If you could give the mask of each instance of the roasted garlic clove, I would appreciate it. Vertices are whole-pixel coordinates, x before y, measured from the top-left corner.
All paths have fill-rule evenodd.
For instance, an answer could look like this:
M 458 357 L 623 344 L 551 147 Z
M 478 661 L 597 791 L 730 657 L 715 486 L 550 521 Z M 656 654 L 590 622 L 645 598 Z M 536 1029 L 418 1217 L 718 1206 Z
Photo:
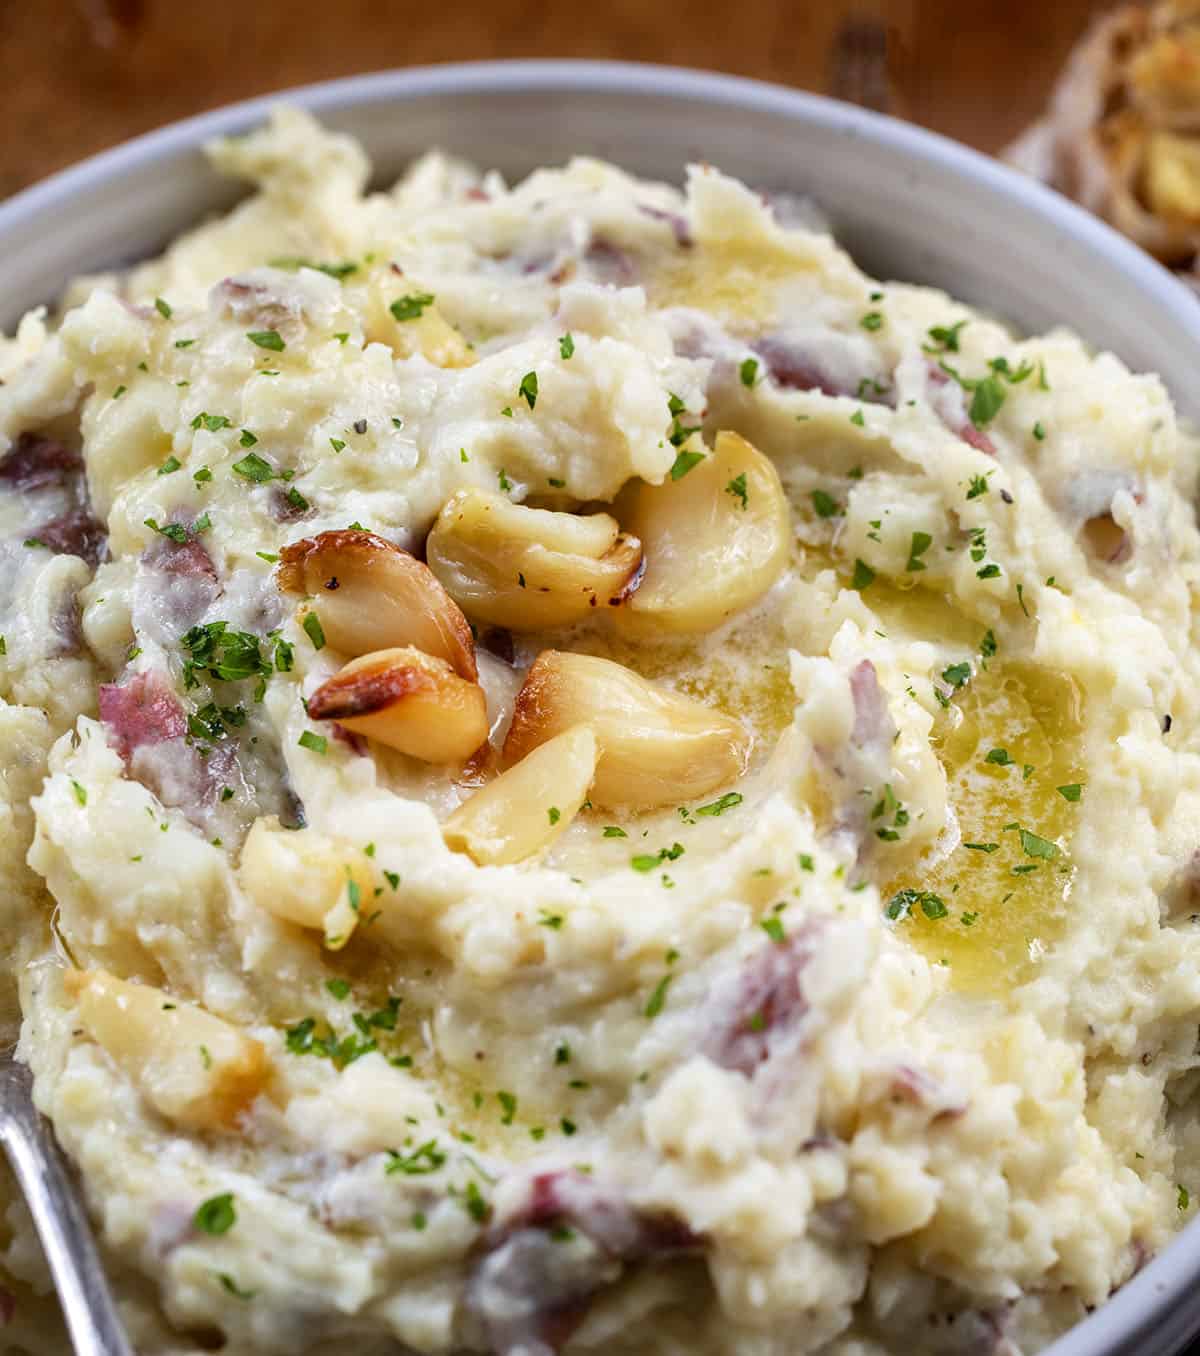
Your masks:
M 473 638 L 465 617 L 428 567 L 407 552 L 373 533 L 353 529 L 328 531 L 283 547 L 276 577 L 281 590 L 312 595 L 316 600 L 312 606 L 330 646 L 349 655 L 361 655 L 408 644 L 448 662 L 461 677 L 473 682 L 477 675 Z
M 641 539 L 645 555 L 645 576 L 617 617 L 638 629 L 688 634 L 710 631 L 760 599 L 780 575 L 787 561 L 791 539 L 788 507 L 779 476 L 771 461 L 736 433 L 719 433 L 713 450 L 677 479 L 668 478 L 658 487 L 634 481 L 618 497 L 616 508 L 623 524 Z
M 366 342 L 379 342 L 387 345 L 398 358 L 411 358 L 418 354 L 434 365 L 444 368 L 461 368 L 473 364 L 476 359 L 470 345 L 460 331 L 446 319 L 438 306 L 436 296 L 428 292 L 417 282 L 395 270 L 390 269 L 373 275 L 369 284 L 364 317 Z
M 452 849 L 464 851 L 479 865 L 499 865 L 523 860 L 548 847 L 570 824 L 586 799 L 595 773 L 598 754 L 597 738 L 589 727 L 580 725 L 566 731 L 540 745 L 455 810 L 442 825 L 443 838 Z
M 520 506 L 497 493 L 469 488 L 454 495 L 443 508 L 427 540 L 427 561 L 452 598 L 474 619 L 516 630 L 531 630 L 574 623 L 601 607 L 619 603 L 638 580 L 642 554 L 640 541 L 621 532 L 615 519 L 604 513 L 581 515 Z
M 65 974 L 65 988 L 78 1004 L 78 1026 L 100 1046 L 162 1116 L 190 1129 L 211 1130 L 228 1128 L 264 1088 L 269 1070 L 263 1045 L 194 1003 L 179 1001 L 156 987 L 123 981 L 102 970 L 74 971 Z
M 312 829 L 284 830 L 275 816 L 256 819 L 243 847 L 239 871 L 240 882 L 247 895 L 266 912 L 300 926 L 323 931 L 326 947 L 337 950 L 346 944 L 358 923 L 361 902 L 370 900 L 376 882 L 359 849 Z
M 488 738 L 488 719 L 483 688 L 460 677 L 446 661 L 409 646 L 384 650 L 352 660 L 308 698 L 308 715 L 315 720 L 334 720 L 346 728 L 428 763 L 462 763 Z
M 513 721 L 504 746 L 504 762 L 512 767 L 532 751 L 578 723 L 594 729 L 600 753 L 590 797 L 597 805 L 647 807 L 679 804 L 732 782 L 745 769 L 749 740 L 741 724 L 694 700 L 662 689 L 617 663 L 596 657 L 547 649 L 534 663 L 517 698 Z

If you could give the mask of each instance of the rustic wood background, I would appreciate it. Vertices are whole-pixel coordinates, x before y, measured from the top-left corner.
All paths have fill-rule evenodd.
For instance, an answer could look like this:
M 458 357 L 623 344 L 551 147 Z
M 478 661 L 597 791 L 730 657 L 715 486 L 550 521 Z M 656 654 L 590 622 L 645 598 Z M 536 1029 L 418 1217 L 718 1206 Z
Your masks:
M 0 156 L 0 198 L 97 150 L 170 121 L 226 102 L 292 85 L 377 69 L 466 59 L 560 56 L 637 59 L 719 70 L 842 95 L 889 110 L 993 152 L 1035 115 L 1069 47 L 1101 5 L 1089 0 L 750 0 L 688 4 L 683 0 L 488 0 L 441 5 L 403 0 L 0 0 L 0 118 L 5 144 Z

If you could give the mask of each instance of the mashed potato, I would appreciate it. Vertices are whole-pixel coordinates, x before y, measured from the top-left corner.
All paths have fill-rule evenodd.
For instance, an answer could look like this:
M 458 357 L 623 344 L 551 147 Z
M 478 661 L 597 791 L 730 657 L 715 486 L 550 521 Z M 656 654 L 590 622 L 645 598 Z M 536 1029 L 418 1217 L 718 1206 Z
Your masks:
M 126 275 L 77 281 L 54 320 L 35 312 L 0 347 L 0 865 L 7 1004 L 43 1109 L 79 1170 L 136 1347 L 143 1353 L 393 1352 L 854 1354 L 1035 1351 L 1099 1304 L 1190 1218 L 1200 1175 L 1195 1115 L 1200 973 L 1196 446 L 1161 386 L 1063 332 L 1024 341 L 938 292 L 867 279 L 830 239 L 711 168 L 692 169 L 683 193 L 584 159 L 513 186 L 432 154 L 388 193 L 364 195 L 368 167 L 357 145 L 284 111 L 265 128 L 210 153 L 254 195 Z M 47 1349 L 48 1282 L 19 1203 L 0 1230 L 6 1350 Z

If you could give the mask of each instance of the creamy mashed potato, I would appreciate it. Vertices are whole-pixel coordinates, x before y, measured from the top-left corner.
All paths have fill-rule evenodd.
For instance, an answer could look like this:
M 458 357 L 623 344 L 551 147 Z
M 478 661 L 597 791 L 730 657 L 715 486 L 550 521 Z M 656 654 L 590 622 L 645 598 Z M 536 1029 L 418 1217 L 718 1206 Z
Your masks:
M 389 192 L 364 195 L 368 167 L 358 146 L 286 111 L 261 131 L 211 148 L 216 166 L 255 185 L 252 197 L 126 275 L 79 280 L 55 317 L 34 312 L 0 348 L 0 844 L 7 1008 L 43 1109 L 78 1167 L 138 1351 L 620 1353 L 851 1354 L 1036 1351 L 1125 1282 L 1193 1214 L 1200 1148 L 1193 1108 L 1200 1000 L 1196 449 L 1161 385 L 1063 332 L 1024 341 L 938 292 L 867 279 L 827 236 L 706 166 L 679 192 L 585 159 L 515 185 L 431 154 Z M 46 1349 L 49 1286 L 22 1206 L 12 1201 L 1 1225 L 5 1350 Z

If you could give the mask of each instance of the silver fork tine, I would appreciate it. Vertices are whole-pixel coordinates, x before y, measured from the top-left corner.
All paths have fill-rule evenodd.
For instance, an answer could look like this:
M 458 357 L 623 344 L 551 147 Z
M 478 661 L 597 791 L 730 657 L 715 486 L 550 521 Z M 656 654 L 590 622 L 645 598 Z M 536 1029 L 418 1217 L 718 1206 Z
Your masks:
M 87 1219 L 67 1171 L 65 1161 L 49 1129 L 32 1102 L 32 1075 L 9 1053 L 0 1053 L 0 1140 L 24 1193 L 54 1279 L 76 1356 L 134 1356 L 116 1309 Z

